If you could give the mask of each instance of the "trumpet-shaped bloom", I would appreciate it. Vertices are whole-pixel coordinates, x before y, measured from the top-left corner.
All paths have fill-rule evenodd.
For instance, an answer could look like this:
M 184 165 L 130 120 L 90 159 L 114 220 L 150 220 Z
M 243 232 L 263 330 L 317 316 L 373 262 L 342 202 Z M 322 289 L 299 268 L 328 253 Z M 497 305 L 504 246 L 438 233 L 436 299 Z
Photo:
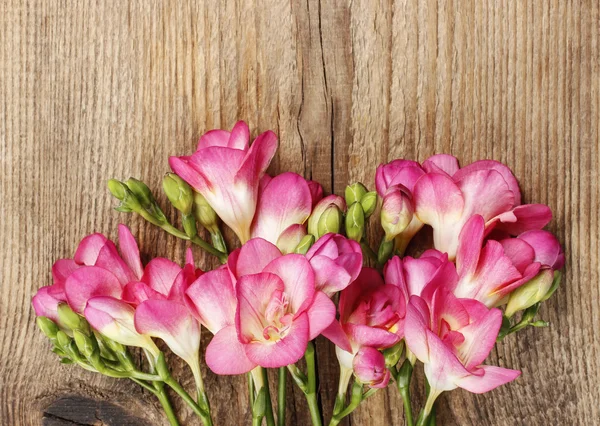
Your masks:
M 176 173 L 202 195 L 219 216 L 237 235 L 244 244 L 250 237 L 250 230 L 257 206 L 259 183 L 276 151 L 277 139 L 273 132 L 268 131 L 258 136 L 251 146 L 249 146 L 250 135 L 247 124 L 241 121 L 236 124 L 231 132 L 220 130 L 209 131 L 201 137 L 197 150 L 192 156 L 171 157 L 169 161 L 172 169 Z
M 459 276 L 459 281 L 454 293 L 457 297 L 476 299 L 491 308 L 500 305 L 507 295 L 533 278 L 540 270 L 541 264 L 535 261 L 535 249 L 523 239 L 517 238 L 511 238 L 500 241 L 488 240 L 484 246 L 485 221 L 480 215 L 474 215 L 466 223 L 460 234 L 456 262 L 457 269 Z
M 360 245 L 355 241 L 348 239 L 341 235 L 337 234 L 326 234 L 317 241 L 309 250 L 306 255 L 315 273 L 315 285 L 317 289 L 322 291 L 330 297 L 335 293 L 344 289 L 357 278 L 362 267 L 363 257 Z
M 85 317 L 91 326 L 100 333 L 110 339 L 127 346 L 134 346 L 146 349 L 156 357 L 160 354 L 158 349 L 152 340 L 148 335 L 141 334 L 135 329 L 134 320 L 135 309 L 127 303 L 112 297 L 103 296 L 99 296 L 90 299 L 87 303 L 84 312 Z
M 306 230 L 303 225 L 311 214 L 313 199 L 310 186 L 304 178 L 297 174 L 288 172 L 271 178 L 266 182 L 261 182 L 257 207 L 251 229 L 251 238 L 262 238 L 274 244 L 283 251 L 291 252 L 306 234 Z
M 406 227 L 402 222 L 402 226 L 390 227 L 392 232 L 386 231 L 386 235 L 391 236 L 395 234 L 395 246 L 399 252 L 404 253 L 410 241 L 424 225 L 414 213 L 414 201 L 412 195 L 416 182 L 426 173 L 418 162 L 406 160 L 395 160 L 389 163 L 380 165 L 376 172 L 376 188 L 379 195 L 383 200 L 382 213 L 382 221 L 393 223 L 409 217 L 410 221 Z
M 521 196 L 517 181 L 509 168 L 499 162 L 488 160 L 478 161 L 462 168 L 458 168 L 458 161 L 454 157 L 446 155 L 436 155 L 423 162 L 423 168 L 428 172 L 415 183 L 413 194 L 415 205 L 415 214 L 421 222 L 432 226 L 434 234 L 434 244 L 436 249 L 447 253 L 452 261 L 455 257 L 458 247 L 459 235 L 466 222 L 474 215 L 478 214 L 484 218 L 487 232 L 493 229 L 501 230 L 513 235 L 517 235 L 528 230 L 540 229 L 551 220 L 551 210 L 546 206 L 537 204 L 529 205 L 521 205 Z
M 249 371 L 257 366 L 276 368 L 294 363 L 302 357 L 308 343 L 328 327 L 335 317 L 335 306 L 323 292 L 315 289 L 314 273 L 307 259 L 303 256 L 294 254 L 282 255 L 277 247 L 265 240 L 257 238 L 251 240 L 230 255 L 227 267 L 206 273 L 193 283 L 187 293 L 199 318 L 215 335 L 207 348 L 206 359 L 208 365 L 216 374 L 239 374 Z
M 433 395 L 460 387 L 474 393 L 484 393 L 513 380 L 520 375 L 519 371 L 492 366 L 482 365 L 495 343 L 502 321 L 502 312 L 495 308 L 490 310 L 479 302 L 469 299 L 457 299 L 449 291 L 438 291 L 433 304 L 429 304 L 423 299 L 417 296 L 412 296 L 408 305 L 405 324 L 405 339 L 408 347 L 424 365 L 425 373 Z

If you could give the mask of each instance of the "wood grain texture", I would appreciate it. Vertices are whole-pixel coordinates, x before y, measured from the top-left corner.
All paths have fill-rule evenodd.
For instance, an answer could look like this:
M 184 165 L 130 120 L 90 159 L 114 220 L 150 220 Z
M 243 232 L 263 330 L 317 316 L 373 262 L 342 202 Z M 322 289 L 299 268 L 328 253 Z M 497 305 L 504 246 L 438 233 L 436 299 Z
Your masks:
M 559 236 L 567 252 L 566 282 L 540 314 L 552 324 L 550 328 L 525 330 L 496 347 L 491 362 L 524 371 L 521 379 L 481 397 L 458 390 L 439 399 L 440 425 L 600 425 L 600 248 L 598 211 L 600 207 L 600 3 L 596 0 L 463 1 L 451 0 L 159 1 L 120 1 L 0 0 L 0 144 L 2 213 L 0 217 L 0 425 L 108 424 L 166 424 L 154 399 L 130 383 L 104 378 L 58 363 L 34 324 L 30 297 L 51 279 L 50 268 L 56 258 L 71 256 L 81 236 L 99 230 L 114 238 L 118 222 L 128 223 L 138 238 L 145 259 L 160 255 L 182 260 L 185 245 L 138 219 L 115 212 L 104 184 L 108 178 L 140 177 L 157 189 L 169 155 L 189 153 L 201 133 L 215 127 L 230 128 L 239 118 L 249 122 L 253 134 L 272 128 L 280 137 L 280 148 L 271 171 L 291 170 L 322 182 L 327 191 L 341 193 L 347 182 L 361 180 L 371 186 L 377 164 L 399 157 L 421 160 L 436 152 L 454 153 L 464 164 L 485 157 L 506 162 L 519 178 L 525 201 L 547 203 L 556 214 L 549 228 Z M 244 379 L 207 375 L 206 380 L 218 425 L 249 424 Z M 404 425 L 398 394 L 391 388 L 370 398 L 345 425 Z M 330 346 L 320 340 L 318 350 L 324 411 L 330 415 L 338 368 Z M 303 398 L 290 384 L 288 425 L 310 424 Z M 175 372 L 190 386 L 191 377 L 180 363 Z M 181 411 L 185 424 L 195 424 L 189 412 Z M 204 268 L 215 264 L 198 252 Z M 381 234 L 373 228 L 369 235 L 375 242 Z

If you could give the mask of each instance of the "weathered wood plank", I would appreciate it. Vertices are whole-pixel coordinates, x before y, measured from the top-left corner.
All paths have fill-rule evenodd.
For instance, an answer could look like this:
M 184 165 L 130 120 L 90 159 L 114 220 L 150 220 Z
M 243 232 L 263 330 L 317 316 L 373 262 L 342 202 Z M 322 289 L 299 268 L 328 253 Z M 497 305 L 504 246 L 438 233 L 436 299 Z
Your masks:
M 240 118 L 249 122 L 253 134 L 272 128 L 280 135 L 281 147 L 270 171 L 291 170 L 322 182 L 327 191 L 342 192 L 346 183 L 360 180 L 373 187 L 374 168 L 381 162 L 399 157 L 421 160 L 436 152 L 451 152 L 465 164 L 482 157 L 504 160 L 520 179 L 525 201 L 549 203 L 556 215 L 549 228 L 558 234 L 567 252 L 566 284 L 541 311 L 552 327 L 521 332 L 498 347 L 491 361 L 523 370 L 523 378 L 484 397 L 457 391 L 440 399 L 439 418 L 443 425 L 586 424 L 600 423 L 600 335 L 595 327 L 600 321 L 600 248 L 598 210 L 600 203 L 600 4 L 596 1 L 529 1 L 384 0 L 372 1 L 318 0 L 283 2 L 230 0 L 222 2 L 105 1 L 0 0 L 0 197 L 4 209 L 0 221 L 1 260 L 0 269 L 0 424 L 17 425 L 58 424 L 64 420 L 80 424 L 141 422 L 145 424 L 166 424 L 155 401 L 132 384 L 101 377 L 58 364 L 34 325 L 29 300 L 36 289 L 50 280 L 50 266 L 56 258 L 70 256 L 82 235 L 99 230 L 115 238 L 117 222 L 128 223 L 138 238 L 145 258 L 162 255 L 182 260 L 184 245 L 137 219 L 114 212 L 104 184 L 109 177 L 139 176 L 157 189 L 169 155 L 191 152 L 200 133 L 215 127 L 230 127 Z M 249 421 L 244 379 L 205 375 L 218 424 L 235 425 Z M 402 410 L 397 393 L 391 388 L 371 398 L 346 424 L 403 425 Z M 324 412 L 330 413 L 338 367 L 331 346 L 319 341 Z M 303 397 L 289 385 L 288 424 L 310 424 Z M 191 378 L 182 363 L 174 370 L 191 387 Z M 368 234 L 375 244 L 382 234 L 373 228 Z M 215 263 L 198 252 L 204 268 Z M 193 425 L 191 413 L 183 411 L 183 421 Z

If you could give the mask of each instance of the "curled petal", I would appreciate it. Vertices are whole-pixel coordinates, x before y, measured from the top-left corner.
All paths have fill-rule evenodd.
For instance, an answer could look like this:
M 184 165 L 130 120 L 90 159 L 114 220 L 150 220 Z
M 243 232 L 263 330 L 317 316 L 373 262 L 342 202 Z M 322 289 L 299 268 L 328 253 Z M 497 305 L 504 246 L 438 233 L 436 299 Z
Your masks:
M 534 261 L 539 262 L 543 265 L 555 270 L 561 269 L 564 265 L 565 261 L 565 256 L 557 239 L 552 233 L 542 230 L 532 230 L 519 235 L 518 239 L 526 242 L 534 249 Z
M 136 306 L 147 300 L 152 299 L 162 300 L 166 299 L 166 296 L 158 292 L 153 289 L 147 284 L 143 282 L 130 282 L 124 287 L 122 296 L 122 300 L 135 306 Z
M 217 332 L 206 349 L 206 362 L 209 368 L 215 373 L 221 375 L 235 375 L 247 373 L 258 365 L 247 358 L 244 347 L 238 338 L 235 326 L 230 325 Z
M 487 392 L 494 389 L 499 386 L 510 382 L 516 379 L 521 373 L 520 371 L 503 368 L 495 366 L 480 366 L 478 374 L 474 374 L 463 377 L 457 380 L 456 383 L 458 386 L 471 392 L 479 394 Z
M 76 312 L 82 314 L 89 299 L 98 296 L 110 296 L 120 300 L 122 293 L 122 287 L 118 279 L 110 272 L 99 267 L 91 266 L 85 266 L 78 269 L 69 276 L 65 283 L 65 291 L 67 300 L 72 309 Z
M 122 258 L 138 280 L 143 276 L 143 267 L 140 258 L 140 254 L 138 245 L 129 228 L 124 225 L 120 224 L 118 228 L 119 238 L 119 245 L 121 252 Z
M 457 158 L 451 155 L 443 154 L 439 154 L 429 157 L 423 164 L 423 169 L 429 173 L 433 172 L 444 173 L 450 177 L 451 177 L 460 169 Z
M 84 238 L 80 243 L 74 255 L 74 260 L 77 264 L 91 266 L 95 265 L 97 259 L 100 251 L 108 240 L 103 234 L 95 233 Z
M 376 173 L 376 188 L 379 195 L 383 197 L 389 187 L 398 184 L 402 185 L 412 192 L 415 184 L 419 178 L 425 174 L 425 172 L 417 162 L 399 159 L 378 167 Z
M 228 259 L 228 267 L 236 278 L 246 275 L 259 273 L 273 260 L 281 256 L 281 253 L 275 245 L 261 238 L 255 238 L 246 243 L 242 247 L 231 254 Z
M 165 258 L 155 258 L 148 263 L 146 267 L 141 281 L 146 283 L 154 290 L 166 296 L 168 295 L 177 277 L 182 269 L 179 265 Z
M 59 321 L 57 309 L 59 303 L 64 302 L 64 301 L 54 297 L 49 291 L 50 286 L 46 286 L 40 288 L 37 292 L 32 299 L 32 303 L 36 316 L 43 316 L 48 318 L 55 322 Z
M 305 226 L 300 224 L 293 224 L 284 230 L 279 236 L 277 240 L 276 245 L 283 254 L 293 253 L 296 248 L 300 242 L 307 234 Z
M 371 347 L 365 346 L 360 349 L 355 356 L 353 362 L 353 370 L 355 375 L 360 382 L 368 385 L 373 388 L 385 388 L 389 382 L 390 378 L 390 371 L 386 368 L 385 359 L 382 353 Z
M 511 211 L 500 215 L 493 219 L 488 223 L 488 227 L 494 224 L 494 230 L 506 232 L 511 235 L 519 235 L 527 231 L 537 229 L 541 229 L 552 220 L 552 212 L 548 206 L 541 204 L 528 204 L 518 206 Z
M 298 313 L 302 312 L 308 308 L 312 302 L 315 292 L 315 281 L 313 269 L 305 257 L 297 254 L 289 254 L 275 259 L 265 267 L 264 272 L 268 272 L 277 275 L 283 283 L 285 292 L 289 298 L 289 302 L 293 312 Z

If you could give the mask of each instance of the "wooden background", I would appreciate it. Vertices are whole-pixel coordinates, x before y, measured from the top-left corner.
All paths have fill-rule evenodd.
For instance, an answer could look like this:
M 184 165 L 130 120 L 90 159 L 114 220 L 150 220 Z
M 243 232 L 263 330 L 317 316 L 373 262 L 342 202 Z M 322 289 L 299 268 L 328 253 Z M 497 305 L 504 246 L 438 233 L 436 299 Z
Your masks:
M 272 128 L 282 141 L 271 171 L 293 170 L 323 183 L 326 191 L 341 194 L 347 182 L 361 180 L 372 187 L 376 165 L 398 157 L 421 160 L 434 153 L 449 152 L 466 164 L 481 157 L 505 161 L 520 179 L 525 201 L 548 203 L 556 214 L 549 228 L 557 233 L 567 252 L 566 282 L 540 314 L 552 327 L 522 331 L 493 350 L 492 362 L 524 371 L 521 379 L 481 397 L 459 390 L 440 398 L 440 425 L 600 425 L 600 249 L 598 212 L 600 199 L 600 7 L 598 1 L 323 0 L 285 1 L 136 1 L 0 0 L 0 157 L 2 166 L 0 232 L 0 425 L 165 425 L 155 401 L 131 383 L 100 377 L 59 363 L 36 328 L 30 300 L 36 289 L 50 282 L 52 261 L 72 254 L 81 237 L 96 230 L 116 238 L 116 224 L 127 223 L 139 239 L 145 259 L 158 255 L 182 259 L 185 245 L 134 217 L 116 213 L 104 183 L 109 177 L 140 177 L 158 191 L 169 155 L 190 153 L 204 130 L 232 126 L 239 118 L 248 121 L 254 134 Z M 249 424 L 244 380 L 206 375 L 217 425 Z M 369 400 L 345 425 L 404 425 L 398 392 L 391 388 Z M 319 341 L 323 403 L 329 417 L 336 386 L 337 366 L 329 346 Z M 303 397 L 289 384 L 289 425 L 309 424 Z M 188 385 L 191 375 L 178 366 Z M 186 424 L 195 424 L 188 412 Z

